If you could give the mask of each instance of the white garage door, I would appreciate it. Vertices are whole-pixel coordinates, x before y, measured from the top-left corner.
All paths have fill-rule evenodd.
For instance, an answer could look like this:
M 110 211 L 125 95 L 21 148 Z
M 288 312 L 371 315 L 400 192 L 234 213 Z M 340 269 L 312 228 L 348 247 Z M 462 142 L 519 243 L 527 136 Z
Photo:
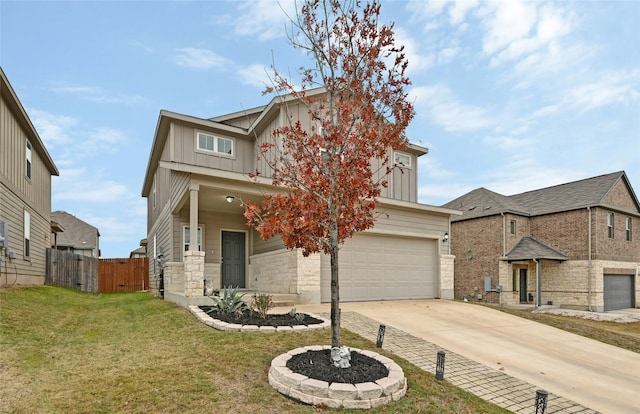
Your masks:
M 396 300 L 394 299 L 430 299 L 435 297 L 435 280 L 437 273 L 437 240 L 405 238 L 376 235 L 365 235 L 359 234 L 348 240 L 339 252 L 339 269 L 340 301 Z M 330 290 L 330 268 L 322 272 L 321 289 L 322 302 L 329 302 L 331 297 Z

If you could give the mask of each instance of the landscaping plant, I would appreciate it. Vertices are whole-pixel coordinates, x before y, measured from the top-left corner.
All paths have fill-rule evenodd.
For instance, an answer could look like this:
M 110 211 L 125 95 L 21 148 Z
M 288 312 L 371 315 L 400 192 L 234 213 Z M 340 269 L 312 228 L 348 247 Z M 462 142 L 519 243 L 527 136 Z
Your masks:
M 269 310 L 273 307 L 273 303 L 272 296 L 267 294 L 259 294 L 257 293 L 253 295 L 253 300 L 251 304 L 251 310 L 257 313 L 261 318 L 265 319 Z
M 243 299 L 244 294 L 240 295 L 238 293 L 238 287 L 234 288 L 230 287 L 225 287 L 222 292 L 222 296 L 212 296 L 211 298 L 214 303 L 213 307 L 216 313 L 227 315 L 239 315 L 250 307 L 248 305 Z

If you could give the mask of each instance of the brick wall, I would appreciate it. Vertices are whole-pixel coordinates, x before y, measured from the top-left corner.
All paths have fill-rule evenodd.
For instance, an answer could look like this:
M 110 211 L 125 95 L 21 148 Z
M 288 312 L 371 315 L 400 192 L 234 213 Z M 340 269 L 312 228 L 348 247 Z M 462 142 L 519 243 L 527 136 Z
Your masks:
M 640 262 L 640 219 L 623 213 L 602 208 L 594 208 L 592 210 L 594 217 L 594 221 L 596 228 L 594 232 L 594 242 L 593 259 L 604 260 L 614 260 Z M 608 238 L 607 231 L 607 216 L 610 211 L 614 214 L 614 235 L 613 239 Z M 626 240 L 626 217 L 632 217 L 632 229 L 631 241 Z
M 569 260 L 581 260 L 588 259 L 588 231 L 589 215 L 586 209 L 577 210 L 540 216 L 530 218 L 531 226 L 531 237 L 569 256 Z
M 451 223 L 452 235 L 450 240 L 452 256 L 455 256 L 454 263 L 454 299 L 461 299 L 466 295 L 480 293 L 484 293 L 484 277 L 489 276 L 497 280 L 499 268 L 498 262 L 503 253 L 502 242 L 502 216 L 498 215 L 471 220 L 458 221 Z

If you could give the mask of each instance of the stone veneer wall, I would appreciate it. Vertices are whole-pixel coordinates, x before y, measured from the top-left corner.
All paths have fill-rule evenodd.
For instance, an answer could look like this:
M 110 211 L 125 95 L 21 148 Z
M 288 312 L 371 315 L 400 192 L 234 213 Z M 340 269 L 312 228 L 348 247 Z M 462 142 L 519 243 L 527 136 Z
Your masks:
M 320 255 L 316 254 L 305 258 L 300 250 L 291 250 L 283 249 L 277 251 L 269 252 L 251 256 L 249 270 L 251 288 L 261 292 L 276 293 L 293 293 L 299 295 L 298 303 L 320 303 Z
M 223 289 L 221 278 L 221 265 L 218 263 L 208 263 L 204 262 L 204 278 L 207 282 L 207 286 L 212 287 L 215 289 Z
M 454 265 L 455 255 L 440 255 L 440 299 L 454 300 Z
M 561 307 L 587 310 L 591 304 L 591 310 L 599 312 L 604 311 L 604 272 L 616 274 L 615 270 L 635 275 L 635 286 L 636 308 L 640 294 L 640 263 L 596 260 L 591 261 L 591 285 L 589 289 L 589 262 L 585 260 L 572 260 L 563 262 L 549 261 L 542 260 L 542 304 L 546 305 L 550 302 Z M 519 294 L 512 286 L 512 266 L 523 266 L 519 263 L 510 264 L 505 261 L 500 261 L 500 284 L 504 287 L 501 295 L 502 303 L 506 305 L 514 305 L 519 303 Z M 528 291 L 536 296 L 536 274 L 535 263 L 530 262 L 529 269 Z M 591 291 L 591 302 L 589 305 L 589 290 Z
M 166 262 L 164 269 L 164 282 L 165 292 L 172 292 L 184 294 L 184 267 L 182 262 Z
M 205 270 L 204 265 L 204 261 L 205 253 L 200 251 L 186 251 L 184 254 L 184 293 L 185 297 L 203 296 L 204 286 L 204 274 Z

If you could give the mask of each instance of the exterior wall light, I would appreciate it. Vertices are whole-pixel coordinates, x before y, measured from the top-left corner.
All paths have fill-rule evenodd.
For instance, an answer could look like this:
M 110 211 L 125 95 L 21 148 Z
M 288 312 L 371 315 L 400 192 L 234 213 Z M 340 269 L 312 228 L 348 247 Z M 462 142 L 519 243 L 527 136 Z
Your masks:
M 442 243 L 443 241 L 443 243 L 448 241 L 449 237 L 449 233 L 447 232 L 445 232 L 443 236 Z
M 236 198 L 232 195 L 228 195 L 227 197 L 226 195 L 226 200 L 228 203 L 232 203 L 235 199 Z

